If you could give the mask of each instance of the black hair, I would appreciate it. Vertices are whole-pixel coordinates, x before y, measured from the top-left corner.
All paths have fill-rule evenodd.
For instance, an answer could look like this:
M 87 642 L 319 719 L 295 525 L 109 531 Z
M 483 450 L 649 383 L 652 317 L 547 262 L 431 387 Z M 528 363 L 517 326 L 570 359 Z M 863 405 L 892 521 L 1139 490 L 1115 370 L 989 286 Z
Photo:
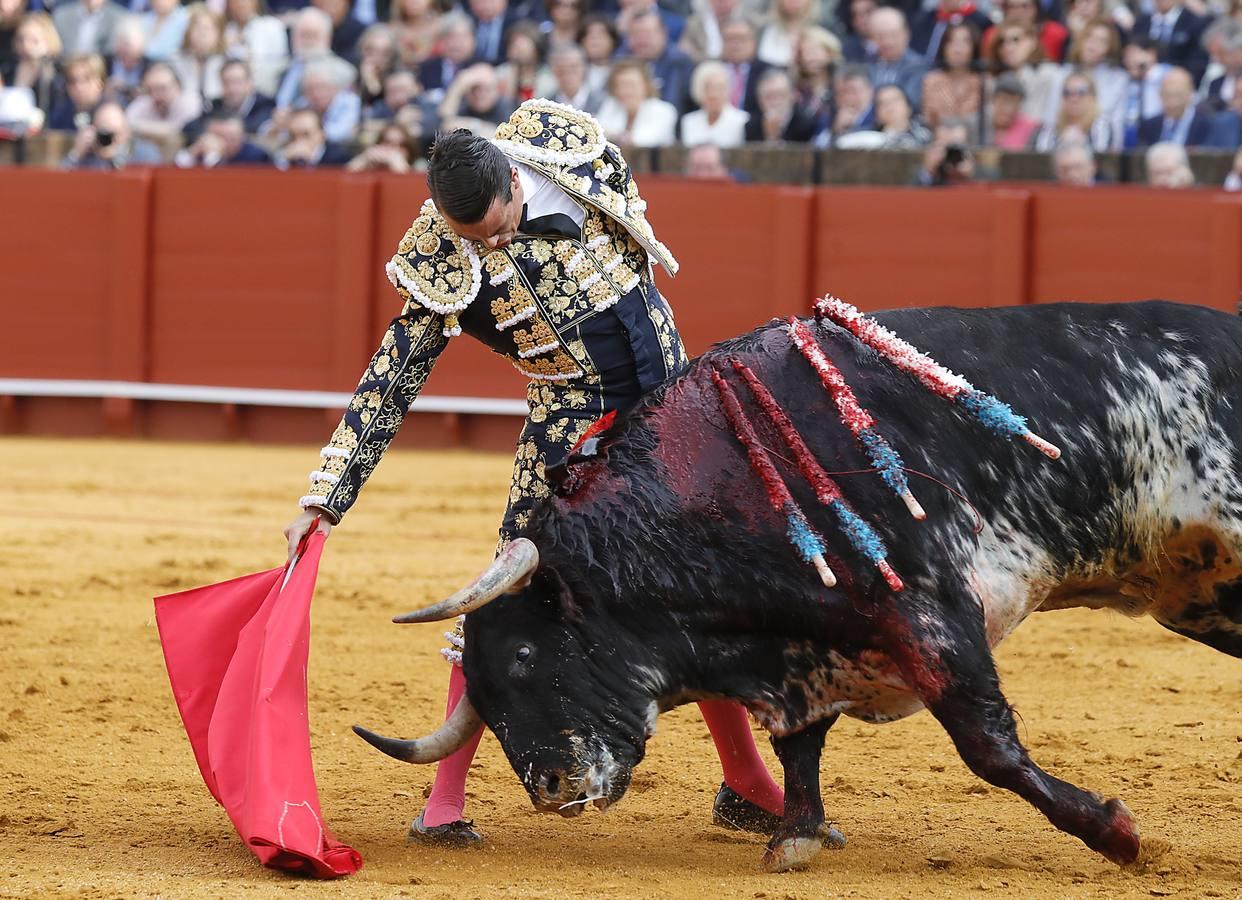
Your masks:
M 970 62 L 968 67 L 973 69 L 980 59 L 981 55 L 981 36 L 977 27 L 968 20 L 962 19 L 955 22 L 951 21 L 944 30 L 935 57 L 935 67 L 946 72 L 948 68 L 945 58 L 945 50 L 949 42 L 948 38 L 954 31 L 965 30 L 969 33 L 972 45 Z
M 511 171 L 508 161 L 493 143 L 465 129 L 458 129 L 448 133 L 438 133 L 431 149 L 427 177 L 431 196 L 439 210 L 453 220 L 463 224 L 475 224 L 484 218 L 493 201 L 499 198 L 506 203 L 512 200 Z

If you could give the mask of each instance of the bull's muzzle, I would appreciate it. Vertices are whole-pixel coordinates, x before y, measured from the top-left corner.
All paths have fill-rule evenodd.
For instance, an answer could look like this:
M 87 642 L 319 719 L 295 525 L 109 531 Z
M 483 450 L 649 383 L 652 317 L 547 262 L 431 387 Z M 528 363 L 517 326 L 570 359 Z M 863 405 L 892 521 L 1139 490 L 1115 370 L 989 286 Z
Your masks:
M 540 775 L 534 787 L 534 804 L 539 811 L 557 813 L 564 817 L 573 817 L 581 814 L 590 803 L 602 812 L 612 803 L 612 779 L 608 767 L 595 763 L 577 778 L 570 777 L 560 770 L 549 771 Z

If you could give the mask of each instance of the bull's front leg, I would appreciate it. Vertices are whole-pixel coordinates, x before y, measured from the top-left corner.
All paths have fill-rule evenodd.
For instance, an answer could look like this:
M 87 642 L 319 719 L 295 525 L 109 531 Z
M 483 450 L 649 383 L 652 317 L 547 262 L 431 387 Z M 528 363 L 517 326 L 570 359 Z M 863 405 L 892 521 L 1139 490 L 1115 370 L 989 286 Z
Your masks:
M 820 788 L 820 760 L 826 733 L 838 717 L 834 715 L 792 734 L 782 737 L 772 737 L 771 742 L 784 771 L 785 800 L 784 815 L 781 824 L 769 843 L 763 859 L 764 868 L 771 872 L 781 872 L 805 867 L 826 842 L 837 847 L 845 843 L 840 832 L 826 826 Z
M 948 616 L 931 611 L 919 616 L 897 613 L 889 617 L 884 630 L 890 639 L 889 652 L 907 680 L 948 733 L 964 762 L 975 774 L 994 785 L 1016 793 L 1043 813 L 1057 828 L 1075 836 L 1113 862 L 1123 865 L 1136 861 L 1140 851 L 1139 831 L 1131 815 L 1120 799 L 1107 800 L 1048 774 L 1032 760 L 1019 740 L 1011 706 L 1002 693 L 992 654 L 987 644 L 981 615 L 964 614 Z

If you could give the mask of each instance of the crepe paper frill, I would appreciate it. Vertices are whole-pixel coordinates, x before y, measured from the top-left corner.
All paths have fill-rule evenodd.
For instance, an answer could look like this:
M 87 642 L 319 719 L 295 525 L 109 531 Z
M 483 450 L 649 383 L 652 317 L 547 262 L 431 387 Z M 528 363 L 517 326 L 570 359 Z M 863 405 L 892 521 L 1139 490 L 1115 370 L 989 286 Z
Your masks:
M 746 416 L 734 391 L 718 370 L 713 367 L 712 378 L 720 398 L 725 415 L 738 439 L 745 449 L 750 463 L 762 479 L 772 508 L 786 520 L 788 538 L 803 560 L 814 565 L 825 587 L 835 587 L 836 579 L 824 558 L 825 546 L 822 538 L 809 523 L 804 513 L 793 498 Z
M 943 366 L 861 312 L 852 305 L 832 296 L 826 296 L 815 303 L 816 319 L 826 318 L 848 331 L 899 369 L 914 377 L 935 394 L 957 403 L 993 433 L 1011 440 L 1020 438 L 1054 460 L 1060 458 L 1061 452 L 1057 446 L 1030 431 L 1025 418 L 1015 413 L 1011 407 L 993 396 L 977 389 L 966 379 Z
M 881 537 L 871 526 L 856 513 L 842 494 L 838 486 L 817 461 L 797 429 L 771 393 L 750 368 L 735 359 L 732 366 L 747 384 L 756 401 L 791 452 L 802 475 L 814 489 L 818 500 L 835 514 L 841 527 L 855 551 L 873 563 L 892 590 L 901 591 L 904 584 L 887 560 L 888 551 Z
M 902 500 L 915 520 L 925 520 L 926 513 L 910 491 L 900 456 L 874 428 L 875 420 L 859 403 L 840 371 L 824 353 L 805 324 L 795 317 L 790 317 L 788 329 L 792 342 L 815 370 L 823 386 L 833 399 L 842 422 L 851 432 L 885 482 Z

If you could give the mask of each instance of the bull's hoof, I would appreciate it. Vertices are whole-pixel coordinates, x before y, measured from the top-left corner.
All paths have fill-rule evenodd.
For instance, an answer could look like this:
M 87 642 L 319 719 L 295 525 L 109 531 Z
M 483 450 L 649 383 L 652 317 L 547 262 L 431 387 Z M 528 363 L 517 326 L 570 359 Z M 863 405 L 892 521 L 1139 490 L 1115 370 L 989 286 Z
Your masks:
M 1139 860 L 1141 847 L 1138 827 L 1132 815 L 1123 802 L 1118 799 L 1107 801 L 1105 808 L 1109 814 L 1108 826 L 1095 849 L 1111 861 L 1123 867 L 1131 866 Z
M 764 854 L 762 864 L 764 870 L 770 873 L 777 873 L 805 869 L 822 848 L 823 841 L 819 836 L 811 837 L 800 836 L 784 839 L 768 847 Z
M 839 829 L 832 825 L 824 824 L 819 828 L 819 836 L 822 840 L 823 844 L 826 848 L 835 850 L 844 848 L 847 843 L 847 838 Z

